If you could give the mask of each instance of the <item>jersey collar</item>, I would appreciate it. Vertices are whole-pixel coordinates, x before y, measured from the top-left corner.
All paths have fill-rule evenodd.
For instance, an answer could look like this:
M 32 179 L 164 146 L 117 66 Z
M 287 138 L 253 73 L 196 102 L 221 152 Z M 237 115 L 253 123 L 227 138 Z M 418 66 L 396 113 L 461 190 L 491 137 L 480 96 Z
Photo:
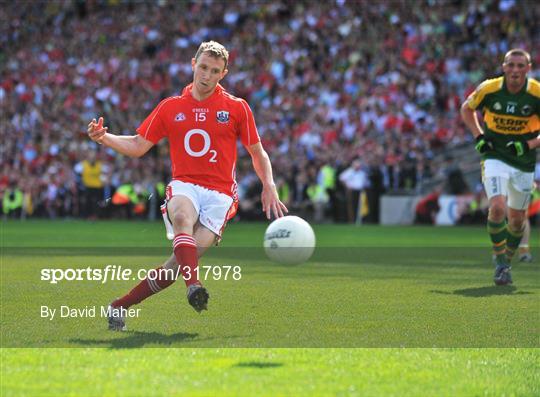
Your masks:
M 218 83 L 213 93 L 207 98 L 202 101 L 198 101 L 193 97 L 192 93 L 193 83 L 191 83 L 183 89 L 182 96 L 186 96 L 192 100 L 193 101 L 199 103 L 204 103 L 212 100 L 221 94 L 224 90 L 224 88 Z
M 525 82 L 523 86 L 519 91 L 515 93 L 511 93 L 508 89 L 506 83 L 506 79 L 507 78 L 503 77 L 503 88 L 506 93 L 510 95 L 518 95 L 526 92 L 528 88 L 530 79 L 531 78 L 527 77 Z

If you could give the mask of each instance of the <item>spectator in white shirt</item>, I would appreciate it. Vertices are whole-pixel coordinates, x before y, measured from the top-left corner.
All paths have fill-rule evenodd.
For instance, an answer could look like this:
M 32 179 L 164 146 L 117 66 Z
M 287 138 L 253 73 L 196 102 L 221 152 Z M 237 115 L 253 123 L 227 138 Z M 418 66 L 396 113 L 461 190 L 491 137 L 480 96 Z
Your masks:
M 347 214 L 349 223 L 354 223 L 359 215 L 358 214 L 362 190 L 368 186 L 368 178 L 367 174 L 363 168 L 360 159 L 355 159 L 349 167 L 340 174 L 339 179 L 346 187 Z

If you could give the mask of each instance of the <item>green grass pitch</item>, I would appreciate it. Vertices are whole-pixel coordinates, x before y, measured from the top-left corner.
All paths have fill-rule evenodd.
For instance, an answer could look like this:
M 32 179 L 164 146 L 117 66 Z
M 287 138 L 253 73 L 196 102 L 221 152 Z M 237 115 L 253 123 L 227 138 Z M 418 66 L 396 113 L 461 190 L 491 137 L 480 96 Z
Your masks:
M 250 396 L 254 395 L 319 396 L 433 396 L 531 396 L 540 394 L 540 338 L 540 279 L 538 246 L 533 247 L 536 264 L 513 264 L 514 286 L 501 288 L 492 285 L 492 267 L 485 228 L 380 227 L 333 225 L 316 225 L 317 249 L 310 263 L 294 266 L 275 265 L 266 260 L 261 248 L 265 224 L 243 223 L 229 225 L 222 245 L 207 252 L 200 266 L 241 266 L 242 280 L 214 279 L 211 273 L 204 282 L 211 294 L 209 311 L 198 315 L 187 305 L 184 286 L 179 282 L 139 305 L 140 315 L 129 320 L 127 333 L 108 332 L 105 319 L 99 317 L 99 307 L 128 291 L 136 281 L 61 281 L 55 285 L 40 279 L 42 268 L 103 268 L 109 264 L 133 270 L 156 267 L 168 256 L 170 248 L 161 223 L 135 222 L 26 221 L 1 223 L 1 396 L 36 395 L 65 396 L 130 395 Z M 58 309 L 63 305 L 75 308 L 98 307 L 97 317 L 42 319 L 40 310 L 43 305 Z M 531 238 L 534 246 L 539 234 L 536 229 Z

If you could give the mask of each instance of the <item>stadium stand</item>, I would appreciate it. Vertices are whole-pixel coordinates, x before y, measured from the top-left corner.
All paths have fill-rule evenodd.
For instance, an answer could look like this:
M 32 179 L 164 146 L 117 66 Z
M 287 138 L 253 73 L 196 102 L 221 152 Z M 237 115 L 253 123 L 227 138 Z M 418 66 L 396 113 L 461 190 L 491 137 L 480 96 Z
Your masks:
M 424 193 L 446 176 L 449 155 L 474 181 L 475 154 L 464 149 L 472 142 L 459 117 L 459 104 L 475 85 L 497 69 L 503 54 L 513 46 L 532 50 L 536 69 L 540 63 L 540 51 L 533 51 L 535 43 L 540 42 L 539 9 L 524 1 L 504 0 L 447 1 L 439 0 L 405 1 L 277 1 L 273 2 L 223 1 L 180 2 L 82 1 L 5 2 L 0 15 L 1 66 L 0 107 L 1 164 L 0 189 L 5 217 L 65 217 L 156 216 L 170 167 L 166 145 L 160 145 L 142 159 L 127 159 L 90 142 L 85 135 L 86 124 L 97 115 L 103 115 L 111 132 L 130 135 L 161 98 L 178 93 L 191 79 L 190 60 L 201 40 L 213 39 L 223 42 L 231 51 L 230 72 L 222 84 L 231 92 L 247 99 L 254 112 L 264 144 L 271 155 L 282 198 L 296 214 L 347 222 L 347 193 L 338 176 L 358 158 L 367 176 L 364 221 L 378 222 L 378 204 L 381 194 L 399 191 Z M 258 183 L 245 159 L 237 166 L 241 200 L 240 218 L 258 218 Z M 82 174 L 89 151 L 97 151 L 101 179 L 99 199 L 88 193 Z M 127 211 L 114 211 L 113 197 L 120 187 L 130 192 Z

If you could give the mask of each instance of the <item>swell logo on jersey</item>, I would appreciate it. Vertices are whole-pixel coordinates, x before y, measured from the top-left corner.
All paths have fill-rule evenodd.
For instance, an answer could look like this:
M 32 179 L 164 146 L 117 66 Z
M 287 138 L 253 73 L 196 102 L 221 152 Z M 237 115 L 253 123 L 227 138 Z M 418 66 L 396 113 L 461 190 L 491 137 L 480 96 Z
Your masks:
M 186 118 L 185 114 L 181 112 L 176 115 L 174 120 L 177 122 L 178 122 L 186 120 Z
M 229 121 L 229 112 L 227 111 L 218 111 L 217 114 L 217 121 L 220 123 L 228 123 Z

